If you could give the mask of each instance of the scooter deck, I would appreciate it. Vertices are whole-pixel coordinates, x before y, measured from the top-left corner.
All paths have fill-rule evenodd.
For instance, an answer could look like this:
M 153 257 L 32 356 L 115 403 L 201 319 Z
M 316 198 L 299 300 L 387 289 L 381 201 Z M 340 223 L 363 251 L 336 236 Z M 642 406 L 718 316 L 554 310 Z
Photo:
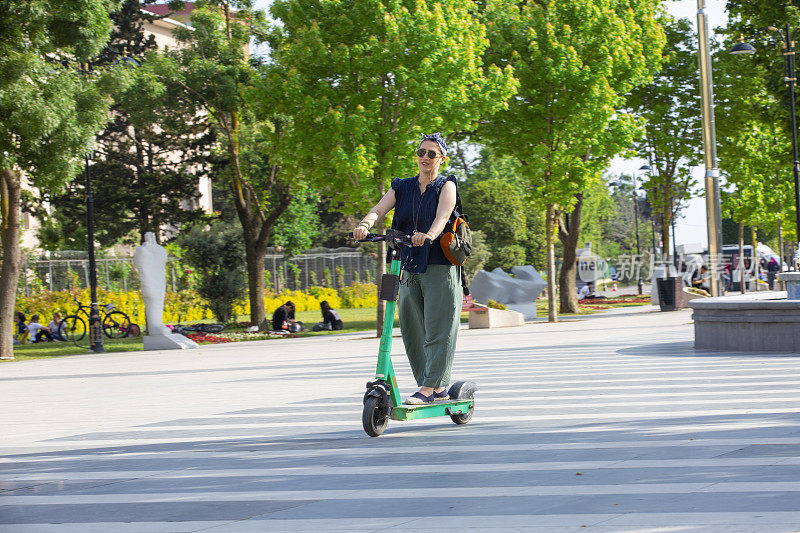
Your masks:
M 400 421 L 405 420 L 417 419 L 455 414 L 465 414 L 474 404 L 474 399 L 466 399 L 462 400 L 453 400 L 420 405 L 401 405 L 393 408 L 391 414 L 391 419 Z

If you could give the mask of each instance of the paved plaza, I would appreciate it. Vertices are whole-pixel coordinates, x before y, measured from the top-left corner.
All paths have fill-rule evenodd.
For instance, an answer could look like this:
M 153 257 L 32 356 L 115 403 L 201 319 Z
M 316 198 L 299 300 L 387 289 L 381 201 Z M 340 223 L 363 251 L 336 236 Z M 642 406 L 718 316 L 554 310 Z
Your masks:
M 378 341 L 363 334 L 207 346 L 195 351 L 90 355 L 0 364 L 0 533 L 75 532 L 81 533 L 379 531 L 430 532 L 696 532 L 800 532 L 800 355 L 696 352 L 692 347 L 691 310 L 664 313 L 649 307 L 618 309 L 584 319 L 495 330 L 461 330 L 453 376 L 479 382 L 475 415 L 467 426 L 456 426 L 446 417 L 390 424 L 384 436 L 369 439 L 360 426 L 363 385 L 373 375 Z M 392 352 L 405 394 L 414 391 L 399 337 Z

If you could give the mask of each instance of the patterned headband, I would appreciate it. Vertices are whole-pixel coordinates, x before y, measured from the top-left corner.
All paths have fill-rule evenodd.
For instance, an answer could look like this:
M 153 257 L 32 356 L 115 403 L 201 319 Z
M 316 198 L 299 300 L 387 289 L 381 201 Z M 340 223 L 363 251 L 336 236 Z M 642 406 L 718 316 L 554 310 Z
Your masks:
M 421 146 L 422 142 L 428 140 L 436 142 L 440 147 L 444 156 L 447 154 L 447 148 L 445 140 L 442 138 L 441 133 L 437 132 L 437 133 L 427 135 L 423 135 L 421 140 L 418 146 Z

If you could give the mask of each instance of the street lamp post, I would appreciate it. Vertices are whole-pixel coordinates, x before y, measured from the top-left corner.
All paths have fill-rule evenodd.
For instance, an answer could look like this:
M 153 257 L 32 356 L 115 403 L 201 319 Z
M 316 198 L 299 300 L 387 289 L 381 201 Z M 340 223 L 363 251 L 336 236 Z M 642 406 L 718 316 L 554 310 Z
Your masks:
M 636 179 L 636 171 L 633 174 L 633 195 L 634 207 L 636 240 L 637 256 L 637 260 L 641 260 L 640 239 L 638 219 L 638 195 Z M 637 269 L 639 274 L 637 282 L 638 294 L 643 295 L 643 282 L 641 274 L 641 268 Z M 638 171 L 649 171 L 650 167 L 647 165 L 643 165 Z
M 102 336 L 103 334 L 97 294 L 97 276 L 95 254 L 94 229 L 94 211 L 93 196 L 91 187 L 90 160 L 91 153 L 87 152 L 85 156 L 85 188 L 87 227 L 87 243 L 89 267 L 90 302 L 89 323 L 89 329 L 90 349 L 96 353 L 105 352 Z M 124 48 L 122 54 L 106 47 L 107 51 L 120 56 L 119 61 L 128 66 L 136 67 L 140 64 L 134 59 L 127 56 L 127 48 Z M 82 64 L 82 70 L 88 75 L 90 70 L 89 63 Z
M 712 297 L 721 295 L 719 279 L 719 267 L 720 253 L 722 249 L 722 235 L 719 178 L 719 172 L 716 166 L 716 139 L 714 113 L 713 79 L 711 69 L 711 57 L 708 33 L 708 23 L 705 11 L 705 0 L 697 0 L 698 10 L 697 16 L 699 45 L 698 49 L 702 104 L 705 180 L 707 228 L 709 245 L 708 247 L 709 255 L 710 286 Z
M 793 33 L 788 22 L 783 31 L 776 27 L 770 26 L 764 29 L 775 32 L 781 39 L 784 52 L 785 79 L 789 92 L 789 101 L 791 124 L 793 159 L 793 170 L 796 217 L 796 237 L 800 242 L 800 163 L 798 155 L 798 146 L 795 101 L 796 70 L 795 65 L 795 44 L 794 37 L 797 30 Z M 732 47 L 729 53 L 734 54 L 753 54 L 757 50 L 751 45 L 741 41 Z M 800 261 L 800 244 L 799 242 L 794 258 L 795 265 Z
M 87 233 L 88 249 L 89 271 L 90 295 L 91 305 L 89 319 L 90 349 L 96 353 L 101 353 L 106 351 L 103 345 L 101 321 L 97 296 L 97 277 L 94 244 L 94 216 L 93 197 L 91 188 L 90 167 L 90 155 L 87 151 L 85 158 L 85 187 L 87 218 Z

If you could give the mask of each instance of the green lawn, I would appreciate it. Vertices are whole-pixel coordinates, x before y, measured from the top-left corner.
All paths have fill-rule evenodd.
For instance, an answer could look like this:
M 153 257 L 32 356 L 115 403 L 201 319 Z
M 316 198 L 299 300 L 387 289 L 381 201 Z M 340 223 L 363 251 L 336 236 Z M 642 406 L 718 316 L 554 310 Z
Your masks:
M 309 331 L 301 333 L 304 335 L 307 333 L 311 335 L 344 333 L 348 332 L 367 331 L 376 330 L 376 308 L 364 308 L 360 309 L 337 309 L 343 322 L 344 330 L 338 331 L 310 332 L 313 325 L 323 320 L 319 310 L 296 312 L 296 320 L 303 321 L 305 328 Z M 395 311 L 395 326 L 398 326 L 398 315 Z M 243 320 L 248 320 L 250 317 L 239 317 Z
M 88 344 L 79 346 L 71 342 L 43 342 L 30 344 L 15 345 L 14 350 L 15 360 L 23 360 L 47 358 L 51 357 L 91 353 L 88 348 Z M 104 338 L 103 343 L 106 351 L 111 352 L 136 351 L 144 349 L 141 337 L 128 339 L 110 339 Z
M 322 319 L 320 311 L 304 311 L 296 313 L 296 319 L 303 322 L 307 330 L 294 336 L 312 336 L 367 331 L 371 332 L 376 330 L 375 318 L 376 314 L 376 308 L 365 308 L 363 309 L 337 309 L 344 323 L 344 329 L 340 331 L 330 331 L 314 332 L 310 331 L 311 327 Z M 18 345 L 14 346 L 15 361 L 91 353 L 87 344 L 79 346 L 69 342 L 46 342 L 40 343 Z M 140 337 L 131 339 L 103 339 L 105 349 L 109 352 L 138 351 L 143 349 L 142 339 Z M 238 319 L 243 322 L 249 320 L 249 316 L 243 316 Z M 244 331 L 240 329 L 226 329 L 225 332 L 238 331 Z M 398 323 L 397 314 L 395 314 L 395 327 Z

